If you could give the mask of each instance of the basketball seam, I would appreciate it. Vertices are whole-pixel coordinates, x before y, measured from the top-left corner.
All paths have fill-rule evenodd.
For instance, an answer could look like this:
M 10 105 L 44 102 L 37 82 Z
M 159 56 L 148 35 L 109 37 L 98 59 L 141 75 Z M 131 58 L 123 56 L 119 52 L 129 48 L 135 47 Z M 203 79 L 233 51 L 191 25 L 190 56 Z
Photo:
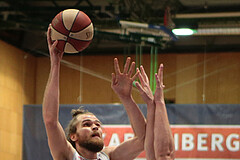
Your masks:
M 68 42 L 66 42 L 65 45 L 68 43 L 79 53 L 80 52 L 76 49 L 78 48 L 75 48 L 75 47 L 72 43 Z M 69 38 L 71 38 L 70 36 Z M 66 53 L 68 53 L 67 51 Z
M 70 29 L 70 32 L 72 32 L 72 29 L 78 15 L 80 11 L 79 10 L 77 14 L 74 19 L 74 20 Z
M 52 26 L 52 28 L 53 28 L 55 32 L 62 34 L 63 36 L 67 36 L 65 35 L 57 30 L 57 29 Z M 58 38 L 58 41 L 66 41 L 64 40 L 59 40 Z M 55 40 L 54 39 L 54 41 L 55 41 Z
M 77 50 L 74 45 L 69 42 L 68 39 L 72 37 L 68 36 L 70 35 L 72 29 L 77 17 L 79 13 L 79 10 L 75 17 L 71 27 L 69 33 L 67 37 L 67 41 L 64 46 L 64 50 L 67 42 L 68 43 L 71 44 L 76 51 L 77 51 Z M 64 24 L 64 23 L 63 22 L 63 24 Z M 64 26 L 65 28 L 65 25 Z M 79 52 L 79 51 L 78 50 L 78 52 Z
M 58 31 L 53 25 L 51 25 L 54 30 L 59 33 L 65 36 L 68 36 L 64 34 L 63 33 Z M 69 31 L 69 33 L 70 33 L 70 32 Z
M 77 39 L 70 37 L 68 37 L 75 40 L 87 42 L 91 42 L 93 40 L 86 41 Z M 76 47 L 75 49 L 75 47 L 72 43 L 68 42 L 66 42 L 72 45 L 74 49 L 78 51 L 79 52 L 77 49 Z
M 87 42 L 91 41 L 93 39 L 89 40 L 82 40 L 72 37 L 69 36 L 68 38 L 71 38 L 75 40 Z
M 83 28 L 82 27 L 81 31 L 88 27 L 92 22 L 90 20 L 90 23 Z M 78 31 L 71 31 L 69 32 L 76 33 L 80 31 Z
M 68 39 L 71 29 L 68 34 L 67 36 L 66 34 L 67 38 L 64 45 L 63 50 L 65 53 L 65 48 L 67 41 L 68 43 Z M 63 13 L 62 11 L 62 16 L 61 17 L 62 23 L 65 29 L 68 31 L 68 30 L 65 25 L 63 19 Z

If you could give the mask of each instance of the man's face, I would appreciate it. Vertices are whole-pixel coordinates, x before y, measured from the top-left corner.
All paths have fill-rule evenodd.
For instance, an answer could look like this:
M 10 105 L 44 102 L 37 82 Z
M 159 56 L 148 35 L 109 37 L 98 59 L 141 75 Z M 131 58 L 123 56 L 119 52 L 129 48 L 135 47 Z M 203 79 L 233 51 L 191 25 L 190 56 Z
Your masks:
M 80 144 L 78 145 L 85 148 L 93 152 L 98 152 L 102 150 L 104 145 L 104 143 L 102 137 L 102 130 L 101 123 L 94 115 L 88 114 L 78 115 L 79 124 L 78 122 L 76 134 L 77 138 L 76 143 Z

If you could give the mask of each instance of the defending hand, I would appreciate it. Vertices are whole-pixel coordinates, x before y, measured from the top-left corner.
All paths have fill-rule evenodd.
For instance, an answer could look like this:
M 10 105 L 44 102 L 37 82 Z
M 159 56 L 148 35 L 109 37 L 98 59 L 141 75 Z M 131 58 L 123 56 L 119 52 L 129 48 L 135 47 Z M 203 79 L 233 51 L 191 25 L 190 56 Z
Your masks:
M 114 65 L 115 73 L 112 73 L 112 84 L 111 86 L 115 93 L 121 98 L 123 98 L 130 97 L 132 88 L 133 81 L 135 80 L 139 72 L 136 72 L 133 77 L 132 75 L 135 67 L 135 62 L 132 62 L 130 68 L 129 67 L 131 59 L 132 58 L 128 57 L 125 64 L 123 72 L 120 71 L 118 60 L 116 57 L 114 60 Z

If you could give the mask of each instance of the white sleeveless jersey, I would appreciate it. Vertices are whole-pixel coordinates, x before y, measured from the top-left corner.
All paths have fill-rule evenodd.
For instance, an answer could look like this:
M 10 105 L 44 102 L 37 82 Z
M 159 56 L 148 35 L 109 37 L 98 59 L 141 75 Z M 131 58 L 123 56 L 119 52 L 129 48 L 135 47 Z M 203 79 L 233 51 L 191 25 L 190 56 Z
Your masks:
M 108 156 L 109 155 L 107 155 L 103 152 L 98 152 L 97 155 L 97 159 L 95 160 L 110 160 Z M 77 150 L 74 154 L 73 159 L 74 160 L 89 160 L 85 158 L 78 154 Z

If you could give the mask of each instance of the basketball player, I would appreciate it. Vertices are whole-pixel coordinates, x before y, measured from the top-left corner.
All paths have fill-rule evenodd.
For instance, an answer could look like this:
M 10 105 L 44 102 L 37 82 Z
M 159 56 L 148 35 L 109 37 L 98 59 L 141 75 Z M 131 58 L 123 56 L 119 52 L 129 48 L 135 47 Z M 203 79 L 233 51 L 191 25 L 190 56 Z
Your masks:
M 142 97 L 145 102 L 146 102 L 147 106 L 147 117 L 146 134 L 144 147 L 146 152 L 146 156 L 147 160 L 173 160 L 175 152 L 174 151 L 174 143 L 171 131 L 169 124 L 166 108 L 165 106 L 163 90 L 165 86 L 163 84 L 163 64 L 161 64 L 158 70 L 158 74 L 155 74 L 156 82 L 156 87 L 155 94 L 153 95 L 149 85 L 149 80 L 147 76 L 143 67 L 144 66 L 140 66 L 140 71 L 139 75 L 140 83 L 136 82 L 136 85 L 139 90 Z
M 133 80 L 137 77 L 139 72 L 136 73 L 132 76 L 135 63 L 128 58 L 126 61 L 123 72 L 120 71 L 117 59 L 114 59 L 114 63 L 115 73 L 112 74 L 112 87 L 116 94 L 118 95 L 126 110 L 135 135 L 134 137 L 116 147 L 106 147 L 104 148 L 101 123 L 95 115 L 91 113 L 83 111 L 81 109 L 73 111 L 73 118 L 68 127 L 68 138 L 65 137 L 65 134 L 63 129 L 59 122 L 58 115 L 59 117 L 59 80 L 60 62 L 64 53 L 58 51 L 56 47 L 58 42 L 56 40 L 53 44 L 50 37 L 50 26 L 47 33 L 47 38 L 50 55 L 51 67 L 49 77 L 44 95 L 43 106 L 43 117 L 48 138 L 48 142 L 52 157 L 56 160 L 85 160 L 89 159 L 102 160 L 130 160 L 135 158 L 144 150 L 145 129 L 146 123 L 144 117 L 134 101 L 131 94 Z

